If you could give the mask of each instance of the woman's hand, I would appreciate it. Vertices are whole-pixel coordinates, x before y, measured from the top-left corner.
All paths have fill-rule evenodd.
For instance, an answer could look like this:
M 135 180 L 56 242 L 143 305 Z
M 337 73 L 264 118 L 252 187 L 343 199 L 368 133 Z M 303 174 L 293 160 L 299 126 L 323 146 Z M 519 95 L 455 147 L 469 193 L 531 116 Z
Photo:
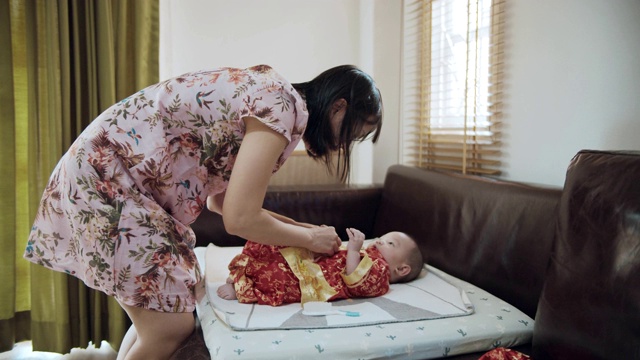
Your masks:
M 310 250 L 316 253 L 328 255 L 332 255 L 339 250 L 342 243 L 334 228 L 330 226 L 317 226 L 319 227 L 308 228 L 311 234 L 311 239 L 309 246 L 305 246 Z

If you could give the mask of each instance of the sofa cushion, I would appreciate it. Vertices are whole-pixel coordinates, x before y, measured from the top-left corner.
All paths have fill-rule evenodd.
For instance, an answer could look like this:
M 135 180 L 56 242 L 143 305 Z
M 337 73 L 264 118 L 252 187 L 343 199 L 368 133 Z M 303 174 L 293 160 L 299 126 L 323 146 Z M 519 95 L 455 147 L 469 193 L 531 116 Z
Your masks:
M 568 168 L 558 221 L 558 233 L 536 318 L 533 343 L 533 359 L 640 359 L 640 152 L 613 152 L 581 151 L 573 159 Z
M 488 291 L 520 309 L 528 315 L 534 318 L 555 234 L 556 209 L 562 190 L 537 187 L 512 182 L 495 180 L 484 177 L 420 169 L 401 165 L 393 165 L 388 171 L 374 227 L 374 235 L 379 236 L 389 231 L 403 231 L 419 237 L 418 241 L 422 252 L 430 264 Z

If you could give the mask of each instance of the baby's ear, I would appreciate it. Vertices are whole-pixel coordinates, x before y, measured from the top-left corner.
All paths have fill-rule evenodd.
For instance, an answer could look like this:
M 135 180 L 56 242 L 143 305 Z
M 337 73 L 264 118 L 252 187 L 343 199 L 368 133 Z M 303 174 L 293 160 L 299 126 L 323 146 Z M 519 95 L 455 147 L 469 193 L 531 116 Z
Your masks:
M 395 270 L 396 274 L 400 277 L 403 277 L 407 275 L 411 272 L 411 266 L 405 263 L 398 266 Z

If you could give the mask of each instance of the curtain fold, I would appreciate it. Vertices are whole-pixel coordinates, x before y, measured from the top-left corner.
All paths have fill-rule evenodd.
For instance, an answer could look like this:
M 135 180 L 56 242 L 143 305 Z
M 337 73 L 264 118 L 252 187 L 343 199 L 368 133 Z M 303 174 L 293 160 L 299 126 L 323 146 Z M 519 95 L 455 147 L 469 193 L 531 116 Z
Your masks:
M 23 260 L 22 256 L 39 201 L 50 174 L 59 159 L 80 132 L 101 112 L 117 101 L 158 80 L 159 12 L 158 0 L 0 0 L 0 85 L 0 119 L 4 129 L 0 134 L 0 170 L 5 176 L 0 177 L 0 196 L 5 211 L 0 212 L 0 245 L 3 249 L 0 255 L 0 351 L 9 350 L 16 341 L 32 339 L 34 350 L 67 353 L 73 347 L 86 347 L 89 341 L 99 344 L 104 339 L 117 349 L 129 323 L 125 314 L 114 299 L 88 288 L 74 277 L 46 269 Z
M 0 253 L 0 293 L 13 295 L 3 297 L 0 303 L 0 352 L 10 348 L 16 337 L 24 337 L 28 330 L 23 327 L 29 323 L 24 318 L 27 314 L 19 310 L 18 304 L 25 301 L 17 299 L 23 295 L 17 288 L 16 276 L 20 276 L 23 270 L 16 265 L 16 245 L 14 241 L 15 235 L 16 211 L 16 199 L 15 194 L 16 180 L 15 176 L 0 177 L 0 196 L 6 211 L 0 211 L 0 226 L 4 229 L 0 234 L 0 246 L 4 249 Z M 1 110 L 0 115 L 3 131 L 0 131 L 0 144 L 3 156 L 0 156 L 0 172 L 4 174 L 11 174 L 15 169 L 15 125 L 13 121 L 14 115 L 13 72 L 11 67 L 3 65 L 12 63 L 12 51 L 0 51 L 0 102 Z M 9 2 L 4 1 L 0 3 L 0 49 L 11 49 L 11 28 L 9 12 L 10 8 Z M 5 151 L 12 148 L 11 152 Z

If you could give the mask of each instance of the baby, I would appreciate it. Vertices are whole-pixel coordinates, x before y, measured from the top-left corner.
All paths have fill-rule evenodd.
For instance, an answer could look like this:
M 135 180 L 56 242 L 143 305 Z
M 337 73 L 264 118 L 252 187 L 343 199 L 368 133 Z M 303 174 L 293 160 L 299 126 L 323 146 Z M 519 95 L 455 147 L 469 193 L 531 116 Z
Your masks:
M 232 300 L 236 299 L 243 303 L 255 303 L 276 306 L 289 303 L 315 301 L 331 301 L 348 298 L 382 296 L 389 290 L 390 283 L 406 282 L 415 279 L 420 273 L 424 265 L 421 253 L 415 241 L 404 232 L 390 232 L 374 240 L 371 245 L 362 250 L 365 235 L 357 229 L 349 228 L 347 232 L 349 239 L 346 249 L 342 249 L 332 256 L 318 256 L 306 249 L 300 248 L 263 245 L 248 241 L 240 254 L 235 257 L 229 265 L 230 275 L 226 284 L 219 287 L 217 293 L 223 299 Z

